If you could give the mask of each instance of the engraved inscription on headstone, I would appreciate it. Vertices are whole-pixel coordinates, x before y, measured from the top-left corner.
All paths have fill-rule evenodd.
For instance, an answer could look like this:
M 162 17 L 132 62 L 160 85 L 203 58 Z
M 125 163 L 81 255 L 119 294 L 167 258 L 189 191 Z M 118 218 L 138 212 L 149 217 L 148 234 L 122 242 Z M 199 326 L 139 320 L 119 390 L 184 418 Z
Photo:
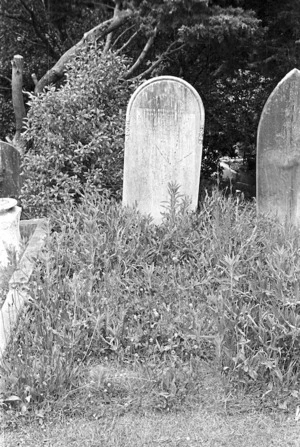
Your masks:
M 279 83 L 271 94 L 264 107 L 258 128 L 257 145 L 257 208 L 259 213 L 269 213 L 277 216 L 282 223 L 286 221 L 299 226 L 300 222 L 300 71 L 293 68 Z
M 197 208 L 202 154 L 202 146 L 204 123 L 204 109 L 201 98 L 193 87 L 181 79 L 170 76 L 162 76 L 151 79 L 138 88 L 129 102 L 127 110 L 124 167 L 123 198 L 123 205 L 133 206 L 136 202 L 139 210 L 143 213 L 152 215 L 155 223 L 161 223 L 162 202 L 168 201 L 168 183 L 174 182 L 181 186 L 180 192 L 191 198 L 191 209 Z

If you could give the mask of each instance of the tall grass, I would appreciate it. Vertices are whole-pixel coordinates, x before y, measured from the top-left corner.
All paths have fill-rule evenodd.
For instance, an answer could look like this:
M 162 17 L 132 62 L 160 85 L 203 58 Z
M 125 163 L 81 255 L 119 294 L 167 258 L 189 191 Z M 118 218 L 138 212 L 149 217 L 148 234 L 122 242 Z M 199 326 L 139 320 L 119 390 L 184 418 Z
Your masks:
M 299 274 L 300 264 L 299 231 L 268 218 L 257 218 L 254 206 L 236 197 L 225 197 L 217 191 L 205 197 L 198 213 L 188 213 L 188 202 L 180 195 L 178 187 L 170 184 L 170 200 L 160 226 L 155 226 L 147 216 L 142 216 L 135 210 L 128 209 L 105 197 L 87 193 L 80 205 L 68 204 L 51 216 L 51 236 L 38 264 L 31 285 L 31 300 L 19 323 L 3 365 L 6 377 L 6 397 L 18 395 L 23 411 L 37 404 L 53 402 L 84 388 L 91 382 L 102 400 L 118 399 L 127 405 L 147 394 L 154 407 L 175 407 L 197 392 L 199 364 L 204 361 L 212 364 L 238 385 L 258 384 L 264 392 L 274 387 L 294 387 L 299 379 L 300 346 L 299 329 Z M 131 373 L 122 378 L 123 367 Z M 113 373 L 108 373 L 109 365 L 113 365 Z

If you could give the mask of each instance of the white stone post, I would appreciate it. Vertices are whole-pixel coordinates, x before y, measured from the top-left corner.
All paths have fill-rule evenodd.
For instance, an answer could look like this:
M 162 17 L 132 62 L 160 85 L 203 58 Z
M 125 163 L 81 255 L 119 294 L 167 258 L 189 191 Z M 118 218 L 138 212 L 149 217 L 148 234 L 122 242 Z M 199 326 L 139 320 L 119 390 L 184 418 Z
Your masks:
M 0 201 L 0 268 L 3 268 L 7 266 L 9 262 L 8 250 L 12 250 L 16 252 L 17 260 L 20 249 L 20 230 L 19 226 L 21 213 L 21 208 L 15 205 L 18 203 L 15 199 L 5 198 L 1 198 Z

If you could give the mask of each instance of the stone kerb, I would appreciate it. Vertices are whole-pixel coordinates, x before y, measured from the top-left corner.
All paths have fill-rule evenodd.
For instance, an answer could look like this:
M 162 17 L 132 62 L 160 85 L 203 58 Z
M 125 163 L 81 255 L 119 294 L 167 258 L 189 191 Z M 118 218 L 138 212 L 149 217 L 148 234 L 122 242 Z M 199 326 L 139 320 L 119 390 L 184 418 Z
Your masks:
M 196 90 L 184 80 L 171 76 L 161 76 L 148 80 L 138 88 L 132 96 L 127 107 L 124 166 L 123 201 L 123 206 L 132 206 L 136 204 L 139 211 L 145 214 L 151 214 L 156 224 L 161 222 L 164 202 L 168 201 L 168 183 L 173 182 L 181 186 L 180 193 L 188 196 L 191 201 L 191 209 L 196 209 L 198 202 L 204 123 L 204 109 L 202 101 Z
M 282 223 L 286 221 L 299 226 L 300 222 L 300 71 L 294 68 L 280 81 L 269 97 L 262 112 L 258 128 L 257 143 L 257 211 L 260 213 L 276 215 Z

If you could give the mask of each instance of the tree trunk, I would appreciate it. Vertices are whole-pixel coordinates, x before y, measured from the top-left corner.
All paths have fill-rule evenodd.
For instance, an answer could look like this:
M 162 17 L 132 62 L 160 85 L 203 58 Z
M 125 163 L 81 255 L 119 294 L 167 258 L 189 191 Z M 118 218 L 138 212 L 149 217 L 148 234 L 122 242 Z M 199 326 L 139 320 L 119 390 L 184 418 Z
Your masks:
M 24 62 L 23 57 L 19 55 L 15 55 L 12 61 L 12 98 L 14 111 L 15 115 L 16 125 L 15 134 L 13 140 L 13 144 L 19 151 L 22 155 L 24 145 L 22 141 L 21 132 L 23 127 L 24 119 L 26 115 L 22 90 L 23 82 L 23 68 Z
M 54 66 L 36 83 L 35 80 L 35 94 L 41 93 L 47 85 L 51 84 L 56 82 L 63 77 L 65 70 L 66 65 L 70 60 L 83 46 L 87 41 L 92 40 L 100 39 L 104 37 L 122 25 L 129 19 L 132 14 L 132 10 L 120 11 L 118 18 L 115 21 L 113 18 L 106 21 L 97 26 L 91 30 L 84 34 L 83 38 L 75 45 L 69 49 L 66 53 L 64 53 Z M 33 80 L 35 76 L 33 73 Z

